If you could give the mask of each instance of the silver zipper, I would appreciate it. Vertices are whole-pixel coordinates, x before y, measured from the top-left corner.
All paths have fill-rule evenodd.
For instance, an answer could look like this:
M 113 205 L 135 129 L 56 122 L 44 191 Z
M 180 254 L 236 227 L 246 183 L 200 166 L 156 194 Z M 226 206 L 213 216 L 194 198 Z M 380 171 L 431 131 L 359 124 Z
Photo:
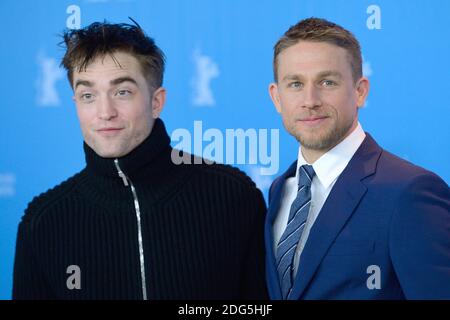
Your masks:
M 139 203 L 135 188 L 133 184 L 129 178 L 125 174 L 121 169 L 119 165 L 118 159 L 114 159 L 114 163 L 118 172 L 119 177 L 123 180 L 124 186 L 128 186 L 130 183 L 131 190 L 133 195 L 135 211 L 136 211 L 136 215 L 138 230 L 138 237 L 139 253 L 140 263 L 141 279 L 143 300 L 147 300 L 146 279 L 144 259 L 143 244 L 142 235 L 141 220 L 141 216 Z

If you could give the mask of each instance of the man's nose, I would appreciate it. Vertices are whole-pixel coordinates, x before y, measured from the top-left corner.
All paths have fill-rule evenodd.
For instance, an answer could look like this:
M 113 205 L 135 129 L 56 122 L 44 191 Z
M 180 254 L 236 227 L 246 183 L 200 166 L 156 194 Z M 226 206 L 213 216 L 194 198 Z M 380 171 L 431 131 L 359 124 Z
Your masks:
M 304 88 L 304 97 L 303 106 L 307 108 L 316 108 L 322 105 L 321 100 L 320 89 L 314 86 L 315 85 L 311 85 Z
M 112 100 L 108 97 L 103 97 L 98 104 L 97 113 L 98 118 L 104 120 L 110 120 L 117 116 L 117 111 Z

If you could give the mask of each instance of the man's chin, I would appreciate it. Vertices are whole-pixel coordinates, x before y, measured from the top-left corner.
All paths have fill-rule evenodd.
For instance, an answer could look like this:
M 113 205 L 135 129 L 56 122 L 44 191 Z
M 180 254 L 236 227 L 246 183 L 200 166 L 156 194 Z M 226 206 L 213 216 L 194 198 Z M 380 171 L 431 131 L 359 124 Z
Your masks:
M 336 143 L 335 139 L 336 137 L 329 136 L 315 137 L 306 137 L 303 135 L 298 135 L 296 138 L 302 146 L 303 147 L 312 150 L 321 151 L 328 150 L 333 147 Z
M 300 141 L 300 143 L 302 147 L 310 150 L 319 151 L 325 151 L 329 150 L 332 146 L 330 144 L 319 142 Z
M 109 148 L 103 148 L 95 147 L 91 149 L 93 149 L 97 155 L 103 158 L 118 158 L 123 156 L 128 152 L 124 152 L 124 150 L 120 150 Z
M 335 146 L 342 141 L 345 136 L 348 135 L 348 131 L 349 130 L 345 131 L 334 130 L 321 135 L 316 135 L 298 134 L 296 137 L 302 146 L 311 150 L 320 151 L 327 151 L 331 149 Z
M 103 158 L 118 158 L 122 156 L 122 155 L 118 153 L 104 152 L 97 152 L 96 150 L 97 155 L 98 155 Z

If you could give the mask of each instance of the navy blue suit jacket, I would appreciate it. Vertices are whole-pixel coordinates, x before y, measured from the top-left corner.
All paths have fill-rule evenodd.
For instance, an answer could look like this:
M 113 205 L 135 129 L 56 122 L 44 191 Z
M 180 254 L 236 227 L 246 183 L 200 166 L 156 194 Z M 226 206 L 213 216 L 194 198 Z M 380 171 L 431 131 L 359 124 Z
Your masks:
M 301 260 L 291 296 L 296 299 L 450 299 L 450 190 L 447 184 L 435 174 L 401 159 L 379 147 L 368 133 L 365 139 L 335 183 L 312 228 L 301 256 Z M 274 257 L 272 227 L 279 209 L 284 182 L 287 178 L 295 175 L 296 167 L 295 161 L 288 170 L 274 181 L 270 189 L 269 206 L 265 227 L 266 257 L 266 273 L 269 292 L 272 299 L 282 299 Z

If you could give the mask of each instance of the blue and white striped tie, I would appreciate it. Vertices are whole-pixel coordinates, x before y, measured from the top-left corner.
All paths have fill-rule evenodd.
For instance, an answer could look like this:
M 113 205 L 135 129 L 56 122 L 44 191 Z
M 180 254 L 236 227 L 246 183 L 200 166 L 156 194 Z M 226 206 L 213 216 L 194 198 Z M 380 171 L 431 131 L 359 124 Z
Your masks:
M 276 254 L 277 267 L 282 293 L 283 299 L 288 299 L 290 292 L 291 292 L 295 277 L 294 270 L 294 256 L 309 213 L 311 198 L 311 183 L 315 173 L 313 167 L 310 165 L 304 165 L 299 168 L 299 176 L 298 191 L 296 199 L 292 203 L 289 215 L 287 226 L 278 243 Z

